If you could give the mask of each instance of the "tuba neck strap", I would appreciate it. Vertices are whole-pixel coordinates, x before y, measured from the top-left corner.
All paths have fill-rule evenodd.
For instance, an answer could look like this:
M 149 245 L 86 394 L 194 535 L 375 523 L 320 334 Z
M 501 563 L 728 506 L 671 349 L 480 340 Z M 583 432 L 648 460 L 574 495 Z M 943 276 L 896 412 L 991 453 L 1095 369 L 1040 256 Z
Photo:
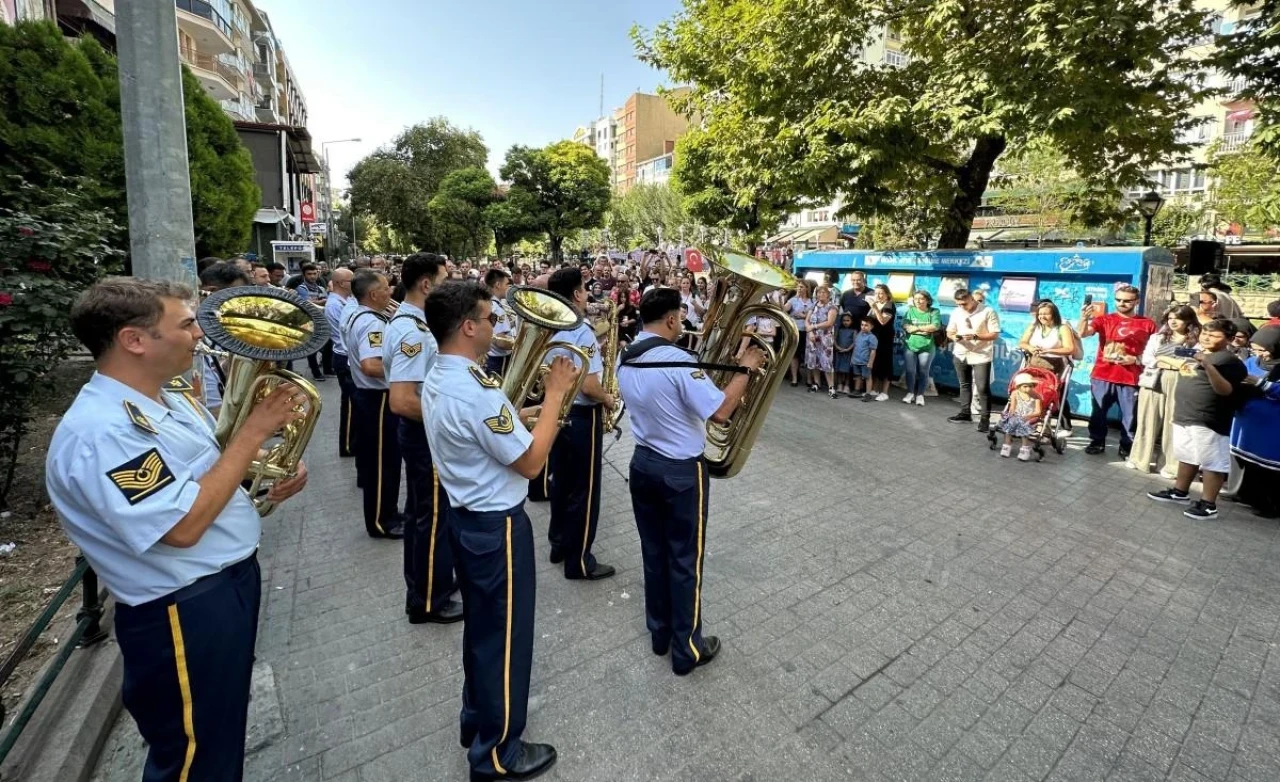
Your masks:
M 742 374 L 750 374 L 749 368 L 736 365 L 718 364 L 695 361 L 659 361 L 638 363 L 639 358 L 649 352 L 660 347 L 672 347 L 697 359 L 696 354 L 678 346 L 673 342 L 664 338 L 655 336 L 638 344 L 633 342 L 622 352 L 620 365 L 635 368 L 679 368 L 706 369 L 714 371 L 724 371 Z

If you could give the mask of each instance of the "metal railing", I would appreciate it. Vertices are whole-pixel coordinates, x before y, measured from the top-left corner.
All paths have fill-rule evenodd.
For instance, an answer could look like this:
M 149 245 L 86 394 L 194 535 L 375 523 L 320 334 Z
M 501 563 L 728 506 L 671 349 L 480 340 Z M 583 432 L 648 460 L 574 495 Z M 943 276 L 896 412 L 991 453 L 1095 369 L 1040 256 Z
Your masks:
M 6 759 L 75 649 L 91 647 L 109 637 L 100 624 L 107 592 L 99 588 L 97 575 L 82 556 L 77 556 L 74 571 L 19 641 L 15 648 L 0 666 L 0 686 L 4 685 L 75 590 L 77 585 L 82 585 L 82 605 L 76 616 L 77 624 L 33 688 L 30 695 L 10 726 L 0 736 L 0 765 Z M 4 723 L 6 714 L 0 702 L 0 726 Z
M 215 73 L 225 81 L 236 92 L 242 92 L 244 88 L 244 79 L 235 69 L 213 56 L 199 52 L 189 47 L 180 47 L 180 59 L 190 66 L 202 70 Z
M 209 3 L 202 0 L 175 0 L 177 9 L 184 11 L 203 18 L 211 22 L 230 40 L 233 35 L 233 31 L 229 22 Z
M 1238 150 L 1243 147 L 1246 146 L 1251 135 L 1251 131 L 1233 131 L 1222 136 L 1219 150 L 1223 152 L 1229 152 Z

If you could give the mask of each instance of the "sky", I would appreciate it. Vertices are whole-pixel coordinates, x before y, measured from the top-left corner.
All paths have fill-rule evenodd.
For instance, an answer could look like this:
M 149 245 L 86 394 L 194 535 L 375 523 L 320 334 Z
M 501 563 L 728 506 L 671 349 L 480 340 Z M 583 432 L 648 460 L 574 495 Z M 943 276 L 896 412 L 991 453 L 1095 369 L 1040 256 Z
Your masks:
M 335 181 L 344 188 L 346 173 L 359 159 L 391 141 L 403 128 L 443 114 L 456 126 L 478 130 L 490 150 L 489 169 L 496 173 L 508 149 L 515 144 L 540 146 L 571 137 L 575 129 L 598 117 L 603 73 L 605 112 L 612 112 L 634 91 L 654 92 L 665 81 L 662 73 L 636 60 L 628 32 L 634 23 L 649 28 L 679 11 L 679 0 L 254 0 L 268 15 L 306 97 L 309 129 L 318 155 L 323 141 L 358 138 L 363 141 L 328 146 Z

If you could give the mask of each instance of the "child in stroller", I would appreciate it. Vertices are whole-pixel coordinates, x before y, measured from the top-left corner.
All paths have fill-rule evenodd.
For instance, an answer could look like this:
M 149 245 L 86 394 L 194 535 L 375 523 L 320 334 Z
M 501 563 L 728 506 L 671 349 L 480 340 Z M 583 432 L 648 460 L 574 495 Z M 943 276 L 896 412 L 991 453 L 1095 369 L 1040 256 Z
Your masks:
M 1000 451 L 1000 456 L 1006 458 L 1010 456 L 1012 451 L 1012 438 L 1022 438 L 1018 456 L 1019 461 L 1030 461 L 1032 450 L 1029 438 L 1038 436 L 1037 425 L 1043 415 L 1043 402 L 1036 390 L 1037 380 L 1030 373 L 1020 372 L 1013 380 L 1009 398 L 996 429 L 1004 434 L 1004 441 Z
M 1018 459 L 1028 461 L 1034 452 L 1036 461 L 1044 460 L 1044 445 L 1047 441 L 1059 455 L 1065 451 L 1067 436 L 1065 417 L 1062 403 L 1073 366 L 1069 360 L 1065 361 L 1060 375 L 1049 369 L 1030 365 L 1031 356 L 1028 354 L 1009 386 L 1009 400 L 998 426 L 988 434 L 989 447 L 994 451 L 997 447 L 997 431 L 1006 433 L 1002 455 L 1007 456 L 1012 452 L 1012 437 L 1023 438 Z M 1028 396 L 1034 396 L 1039 408 L 1031 406 Z

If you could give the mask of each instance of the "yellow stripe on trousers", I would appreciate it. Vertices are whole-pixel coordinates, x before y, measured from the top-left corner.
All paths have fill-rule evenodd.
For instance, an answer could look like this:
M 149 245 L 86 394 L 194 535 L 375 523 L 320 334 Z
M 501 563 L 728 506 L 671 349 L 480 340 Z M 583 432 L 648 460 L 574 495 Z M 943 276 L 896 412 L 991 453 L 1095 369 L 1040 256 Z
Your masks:
M 429 613 L 432 609 L 434 565 L 434 556 L 436 544 L 436 535 L 439 513 L 439 482 L 438 473 L 433 464 L 432 471 L 433 490 L 433 507 L 428 562 L 427 586 L 425 598 L 426 602 L 426 609 Z
M 589 461 L 589 471 L 582 545 L 580 555 L 580 567 L 582 574 L 586 576 L 585 557 L 590 529 L 592 506 L 592 495 L 594 487 L 594 469 L 596 428 L 598 420 L 598 406 L 592 406 L 592 412 L 591 445 Z
M 697 533 L 697 554 L 695 568 L 695 590 L 693 610 L 693 618 L 688 643 L 690 649 L 696 662 L 700 660 L 700 651 L 694 641 L 694 635 L 697 631 L 700 619 L 700 594 L 704 544 L 704 506 L 702 464 L 699 460 L 697 467 L 698 490 Z
M 351 453 L 351 430 L 352 418 L 354 414 L 352 397 L 346 396 L 344 403 L 346 414 L 346 425 L 343 437 L 344 437 L 342 450 L 349 454 Z
M 506 741 L 509 728 L 510 706 L 510 684 L 511 642 L 513 618 L 512 519 L 509 515 L 506 519 L 505 537 L 506 541 L 506 616 L 504 658 L 504 709 L 503 730 L 500 738 L 491 751 L 491 758 L 496 771 L 500 774 L 508 773 L 501 765 L 498 756 L 498 748 Z
M 168 614 L 175 655 L 177 674 L 183 710 L 183 726 L 187 741 L 187 747 L 184 762 L 180 772 L 179 782 L 187 782 L 196 752 L 196 741 L 194 729 L 193 706 L 185 652 L 185 646 L 178 614 L 178 608 L 176 604 L 168 606 Z
M 375 520 L 375 525 L 379 532 L 385 534 L 385 531 L 380 523 L 381 515 L 382 486 L 383 478 L 383 446 L 385 411 L 387 400 L 387 394 L 383 393 L 381 397 L 377 427 L 378 431 L 377 448 L 377 479 L 376 488 L 377 494 Z

